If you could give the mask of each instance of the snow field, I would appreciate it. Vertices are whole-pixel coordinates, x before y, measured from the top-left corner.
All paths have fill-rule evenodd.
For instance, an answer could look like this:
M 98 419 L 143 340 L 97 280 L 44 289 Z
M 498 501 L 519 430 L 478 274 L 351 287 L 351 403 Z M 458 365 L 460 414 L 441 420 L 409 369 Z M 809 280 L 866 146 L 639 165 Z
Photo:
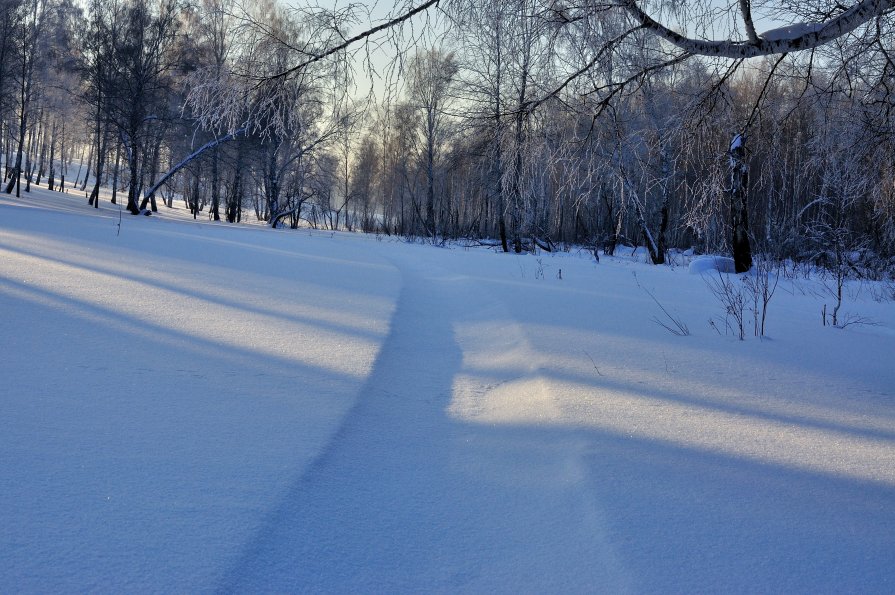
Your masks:
M 15 590 L 326 592 L 695 592 L 889 592 L 895 579 L 895 371 L 890 364 L 895 326 L 893 307 L 856 294 L 843 307 L 879 323 L 840 330 L 819 325 L 823 297 L 818 280 L 782 281 L 768 309 L 768 340 L 717 335 L 707 320 L 723 321 L 723 309 L 700 278 L 683 267 L 650 267 L 626 257 L 593 260 L 579 254 L 516 257 L 481 250 L 443 249 L 348 234 L 276 231 L 189 221 L 181 210 L 125 220 L 117 236 L 117 210 L 83 208 L 73 199 L 36 191 L 31 198 L 0 200 L 0 333 L 3 342 L 0 457 L 5 482 L 0 490 L 0 587 Z M 663 316 L 643 287 L 690 327 L 691 337 L 675 337 L 650 319 Z
M 246 535 L 256 530 L 266 508 L 310 462 L 335 431 L 368 374 L 386 331 L 398 286 L 398 273 L 380 258 L 362 256 L 347 262 L 337 246 L 315 254 L 293 249 L 297 236 L 146 219 L 124 219 L 121 234 L 116 236 L 117 213 L 75 215 L 4 205 L 0 256 L 0 332 L 4 347 L 2 417 L 4 424 L 0 446 L 6 480 L 2 495 L 5 532 L 0 557 L 0 585 L 28 590 L 191 590 L 212 584 L 225 561 L 236 556 Z

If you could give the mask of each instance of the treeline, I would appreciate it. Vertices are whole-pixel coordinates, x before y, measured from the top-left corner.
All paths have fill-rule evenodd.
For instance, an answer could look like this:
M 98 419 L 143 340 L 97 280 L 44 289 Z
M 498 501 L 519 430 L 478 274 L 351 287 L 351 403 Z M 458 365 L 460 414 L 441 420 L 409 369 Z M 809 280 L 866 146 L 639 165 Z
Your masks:
M 180 200 L 198 217 L 237 222 L 249 217 L 271 224 L 357 230 L 443 241 L 463 238 L 519 252 L 583 245 L 611 252 L 620 244 L 646 245 L 654 263 L 662 263 L 670 247 L 733 252 L 747 269 L 751 251 L 825 264 L 846 254 L 855 267 L 887 267 L 895 255 L 895 78 L 891 36 L 877 35 L 872 46 L 842 42 L 825 52 L 750 60 L 668 59 L 661 42 L 610 21 L 558 28 L 535 1 L 465 3 L 439 35 L 402 46 L 395 35 L 377 45 L 393 48 L 396 61 L 377 70 L 364 44 L 337 51 L 358 16 L 350 10 L 288 9 L 273 0 L 239 5 L 233 1 L 93 0 L 84 8 L 67 0 L 0 0 L 0 119 L 6 192 L 27 192 L 33 184 L 60 190 L 75 181 L 91 205 L 99 206 L 101 185 L 112 187 L 112 198 L 134 214 Z M 358 73 L 379 80 L 376 100 L 360 99 Z

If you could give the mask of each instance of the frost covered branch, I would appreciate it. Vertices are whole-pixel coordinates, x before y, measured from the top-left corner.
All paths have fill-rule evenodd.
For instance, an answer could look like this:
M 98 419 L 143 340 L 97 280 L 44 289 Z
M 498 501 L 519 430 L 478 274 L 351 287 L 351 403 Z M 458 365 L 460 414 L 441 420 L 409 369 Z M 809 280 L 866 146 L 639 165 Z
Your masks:
M 864 0 L 855 4 L 838 15 L 820 23 L 799 23 L 769 31 L 748 40 L 705 40 L 686 36 L 676 32 L 653 18 L 643 10 L 636 0 L 621 0 L 621 4 L 636 22 L 668 42 L 690 54 L 723 57 L 735 59 L 755 57 L 813 49 L 845 35 L 874 20 L 895 10 L 895 0 Z M 749 15 L 747 23 L 747 32 L 752 19 Z

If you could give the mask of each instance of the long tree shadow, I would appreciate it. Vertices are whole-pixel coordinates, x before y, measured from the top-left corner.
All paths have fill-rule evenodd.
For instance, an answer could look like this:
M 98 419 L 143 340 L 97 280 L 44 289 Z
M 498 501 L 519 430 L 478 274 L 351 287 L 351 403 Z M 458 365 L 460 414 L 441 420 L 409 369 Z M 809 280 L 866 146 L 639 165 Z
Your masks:
M 157 274 L 145 274 L 131 266 L 100 264 L 99 259 L 80 259 L 21 248 L 0 241 L 0 250 L 27 257 L 38 259 L 74 269 L 125 280 L 161 290 L 186 298 L 197 298 L 209 303 L 252 314 L 257 314 L 286 322 L 309 325 L 336 333 L 357 335 L 369 340 L 380 340 L 377 334 L 357 326 L 335 320 L 335 312 L 331 305 L 327 310 L 331 320 L 324 320 L 321 316 L 313 317 L 262 305 L 246 298 L 253 295 L 269 295 L 275 288 L 263 285 L 280 276 L 287 278 L 287 271 L 269 267 L 262 276 L 255 273 L 244 273 L 247 279 L 243 285 L 243 293 L 237 293 L 231 289 L 214 292 L 207 285 L 186 287 L 180 282 L 162 280 Z M 307 291 L 316 291 L 331 298 L 341 292 L 347 300 L 352 295 L 332 281 L 327 283 L 322 275 L 316 275 L 317 281 L 305 281 L 303 285 Z M 352 263 L 354 277 L 364 274 L 370 267 Z M 219 264 L 207 263 L 208 268 L 221 268 Z M 313 304 L 319 311 L 324 309 L 323 304 Z M 372 293 L 378 288 L 374 285 L 367 290 Z M 291 254 L 293 258 L 300 259 L 302 255 Z M 223 269 L 223 273 L 232 274 L 232 270 Z M 384 294 L 375 297 L 385 298 Z
M 328 436 L 364 381 L 357 374 L 315 364 L 304 356 L 300 343 L 280 352 L 259 352 L 250 337 L 190 332 L 176 318 L 161 316 L 151 319 L 123 312 L 101 291 L 81 299 L 59 290 L 0 276 L 0 301 L 6 314 L 0 322 L 0 343 L 3 347 L 0 449 L 0 467 L 3 476 L 0 548 L 0 586 L 28 591 L 79 591 L 88 586 L 110 590 L 189 590 L 208 585 L 223 560 L 237 552 L 243 535 L 233 528 L 252 524 L 261 514 L 251 506 L 289 483 L 281 474 L 283 460 L 299 468 Z M 345 341 L 359 343 L 365 336 L 345 333 Z M 251 322 L 254 313 L 244 309 L 238 312 Z
M 234 566 L 224 576 L 219 587 L 227 591 L 264 590 L 281 591 L 320 588 L 327 590 L 374 584 L 384 586 L 411 572 L 432 569 L 431 557 L 440 555 L 442 530 L 437 530 L 439 503 L 450 498 L 451 484 L 444 457 L 453 449 L 447 444 L 456 440 L 455 429 L 444 422 L 442 413 L 450 401 L 454 375 L 461 365 L 461 352 L 452 338 L 451 320 L 447 313 L 425 311 L 437 289 L 406 272 L 390 332 L 356 404 L 326 450 L 285 495 L 281 505 L 271 513 Z
M 462 422 L 447 415 L 456 376 L 463 364 L 462 354 L 454 338 L 454 322 L 481 299 L 472 285 L 447 278 L 433 279 L 424 272 L 405 266 L 403 287 L 389 335 L 356 405 L 329 447 L 287 493 L 247 545 L 246 550 L 221 579 L 220 591 L 404 591 L 507 586 L 517 577 L 572 576 L 572 566 L 602 556 L 600 541 L 583 539 L 593 529 L 590 499 L 564 481 L 568 460 L 562 432 L 544 443 L 527 431 L 509 433 Z M 551 524 L 571 521 L 560 540 Z M 605 575 L 603 568 L 594 567 L 583 572 L 588 577 Z M 556 573 L 557 556 L 548 552 L 561 553 L 560 573 Z M 558 506 L 557 514 L 537 514 Z

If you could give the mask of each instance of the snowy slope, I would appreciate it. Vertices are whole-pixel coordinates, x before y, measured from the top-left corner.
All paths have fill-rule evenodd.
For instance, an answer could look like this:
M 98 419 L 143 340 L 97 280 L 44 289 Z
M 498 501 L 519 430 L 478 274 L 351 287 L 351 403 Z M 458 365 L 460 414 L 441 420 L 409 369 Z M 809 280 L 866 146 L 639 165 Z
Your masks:
M 85 209 L 81 200 L 36 192 L 34 197 L 0 201 L 0 375 L 3 379 L 0 514 L 0 589 L 31 592 L 93 589 L 103 591 L 558 592 L 824 591 L 890 592 L 895 579 L 895 390 L 893 305 L 856 295 L 845 307 L 880 323 L 841 330 L 820 326 L 818 282 L 783 280 L 769 309 L 769 341 L 719 336 L 707 323 L 724 315 L 702 279 L 683 268 L 649 267 L 629 258 L 593 260 L 576 254 L 517 257 L 479 250 L 443 249 L 348 234 L 252 229 L 186 220 L 181 212 L 125 220 L 117 236 L 117 211 Z M 639 283 L 690 326 L 692 337 L 673 336 L 650 319 L 661 314 Z

